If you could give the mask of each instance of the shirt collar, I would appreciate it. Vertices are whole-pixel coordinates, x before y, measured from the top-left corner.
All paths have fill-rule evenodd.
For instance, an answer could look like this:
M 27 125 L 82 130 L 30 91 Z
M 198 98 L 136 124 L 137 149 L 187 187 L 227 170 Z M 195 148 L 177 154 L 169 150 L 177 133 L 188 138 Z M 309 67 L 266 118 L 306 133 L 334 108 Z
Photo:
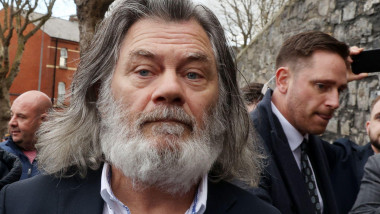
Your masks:
M 197 190 L 197 196 L 198 200 L 196 204 L 196 209 L 195 209 L 197 214 L 201 214 L 205 212 L 206 208 L 207 199 L 208 187 L 208 176 L 207 174 L 203 176 Z M 194 200 L 191 206 L 192 208 L 193 206 L 195 201 Z M 191 211 L 191 209 L 188 210 Z
M 288 122 L 288 121 L 277 108 L 274 104 L 275 103 L 271 102 L 272 112 L 276 115 L 279 120 L 285 134 L 287 138 L 287 140 L 292 151 L 293 152 L 299 147 L 302 142 L 304 138 L 308 139 L 308 134 L 305 134 L 305 136 L 302 136 L 300 132 L 292 125 Z
M 111 174 L 110 172 L 111 168 L 109 164 L 108 163 L 104 163 L 102 171 L 101 180 L 101 196 L 107 205 L 107 206 L 104 207 L 112 207 L 113 210 L 119 210 L 115 207 L 117 206 L 121 206 L 125 208 L 127 207 L 115 197 L 112 191 L 110 184 L 111 178 Z M 198 214 L 203 214 L 206 209 L 207 198 L 208 188 L 208 176 L 207 174 L 202 177 L 202 178 L 197 191 L 196 196 L 193 201 L 190 207 L 186 212 L 185 214 L 191 214 L 194 206 L 194 204 L 196 204 L 195 208 L 195 212 Z

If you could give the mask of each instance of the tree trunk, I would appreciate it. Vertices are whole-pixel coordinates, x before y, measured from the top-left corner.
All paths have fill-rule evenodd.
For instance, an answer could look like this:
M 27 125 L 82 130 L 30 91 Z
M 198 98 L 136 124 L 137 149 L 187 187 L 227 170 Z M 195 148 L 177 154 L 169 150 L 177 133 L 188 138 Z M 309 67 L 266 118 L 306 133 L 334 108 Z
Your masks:
M 2 13 L 0 17 L 0 65 L 0 136 L 2 136 L 9 131 L 7 128 L 10 117 L 10 108 L 9 89 L 11 86 L 18 73 L 26 42 L 39 30 L 52 15 L 52 9 L 56 0 L 47 0 L 43 1 L 47 12 L 38 17 L 33 17 L 32 15 L 37 7 L 38 3 L 38 0 L 24 0 L 22 1 L 16 0 L 0 1 L 0 5 L 2 9 Z M 11 60 L 9 55 L 11 49 L 16 52 L 14 56 Z M 18 42 L 11 42 L 14 37 L 18 38 L 13 40 Z
M 74 0 L 77 7 L 77 13 L 79 25 L 80 37 L 80 49 L 85 50 L 89 44 L 94 34 L 97 25 L 103 18 L 105 13 L 108 9 L 108 6 L 115 0 L 95 0 L 97 1 L 89 0 Z
M 8 122 L 10 119 L 10 104 L 9 93 L 9 89 L 7 88 L 5 83 L 0 83 L 0 126 L 0 133 L 2 134 L 1 136 L 2 138 L 4 133 L 8 133 Z M 2 81 L 4 82 L 4 78 Z

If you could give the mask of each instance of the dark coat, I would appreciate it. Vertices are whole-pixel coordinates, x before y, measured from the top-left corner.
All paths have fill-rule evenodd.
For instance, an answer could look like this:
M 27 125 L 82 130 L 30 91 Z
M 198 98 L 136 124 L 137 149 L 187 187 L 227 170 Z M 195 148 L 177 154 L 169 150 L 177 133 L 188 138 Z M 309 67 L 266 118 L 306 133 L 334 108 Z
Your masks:
M 9 184 L 19 180 L 22 172 L 22 167 L 21 163 L 18 158 L 10 153 L 7 152 L 2 149 L 0 149 L 0 189 L 7 184 Z
M 364 172 L 364 167 L 369 157 L 374 154 L 370 143 L 363 146 L 360 146 L 346 138 L 340 138 L 331 145 L 325 145 L 325 149 L 329 159 L 331 171 L 331 176 L 332 184 L 336 198 L 340 213 L 348 213 L 352 207 L 355 201 L 359 191 L 361 182 Z
M 379 184 L 380 176 L 380 155 L 378 154 L 369 157 L 368 161 L 365 165 L 364 170 L 364 174 L 360 188 L 360 190 L 355 203 L 350 214 L 376 214 L 380 213 L 380 182 Z
M 271 104 L 271 97 L 272 91 L 268 90 L 262 101 L 258 105 L 255 110 L 251 114 L 251 118 L 264 143 L 264 147 L 268 156 L 268 163 L 258 189 L 252 190 L 255 194 L 271 203 L 284 214 L 314 214 L 313 207 L 304 179 L 297 165 L 282 127 L 277 117 L 272 113 Z M 316 176 L 318 187 L 323 200 L 324 214 L 339 214 L 331 182 L 330 177 L 331 170 L 329 166 L 329 160 L 324 148 L 328 143 L 313 135 L 309 135 L 309 144 L 310 152 L 309 157 L 313 167 L 314 172 Z
M 20 181 L 4 187 L 0 194 L 0 213 L 5 214 L 42 214 L 40 213 L 71 214 L 82 213 L 101 214 L 103 210 L 104 202 L 100 195 L 101 183 L 101 169 L 94 171 L 89 171 L 87 177 L 83 179 L 75 177 L 60 179 L 45 175 L 39 175 L 29 179 Z M 268 203 L 231 184 L 222 181 L 217 183 L 208 182 L 208 195 L 206 209 L 205 213 L 214 214 L 230 213 L 237 214 L 241 213 L 272 214 L 280 214 L 280 212 Z

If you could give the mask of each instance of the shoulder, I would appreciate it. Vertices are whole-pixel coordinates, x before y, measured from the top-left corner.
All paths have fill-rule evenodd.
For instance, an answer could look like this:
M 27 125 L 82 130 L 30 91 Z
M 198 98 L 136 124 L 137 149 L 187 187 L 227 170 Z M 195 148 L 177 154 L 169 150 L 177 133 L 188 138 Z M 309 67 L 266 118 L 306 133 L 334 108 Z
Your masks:
M 74 189 L 90 183 L 96 183 L 100 180 L 100 176 L 101 170 L 91 171 L 93 170 L 88 170 L 87 177 L 83 178 L 76 174 L 72 176 L 59 178 L 52 175 L 41 174 L 28 179 L 22 180 L 14 183 L 7 186 L 4 191 L 7 192 L 7 196 L 13 196 L 29 198 L 33 198 L 33 195 L 40 193 L 50 193 L 58 191 L 70 189 Z
M 60 182 L 55 178 L 51 176 L 43 175 L 39 175 L 28 179 L 21 180 L 19 181 L 6 186 L 2 191 L 6 194 L 7 198 L 14 198 L 19 200 L 23 198 L 35 198 L 33 197 L 37 192 L 43 193 L 47 191 L 53 191 L 55 190 L 54 186 Z
M 270 90 L 268 90 L 261 101 L 260 101 L 256 107 L 250 114 L 251 119 L 254 120 L 262 119 L 269 113 L 271 113 L 271 99 L 272 91 Z
M 9 150 L 9 146 L 7 144 L 8 141 L 5 141 L 0 143 L 0 148 L 1 148 L 5 150 Z
M 0 191 L 0 213 L 13 213 L 17 214 L 24 213 L 52 213 L 56 210 L 60 210 L 63 213 L 73 213 L 72 209 L 80 209 L 87 210 L 96 209 L 100 206 L 102 206 L 100 194 L 100 174 L 101 170 L 91 171 L 89 170 L 86 177 L 82 178 L 76 175 L 71 177 L 63 178 L 58 178 L 51 175 L 38 175 L 31 178 L 19 181 L 6 186 Z M 90 214 L 95 212 L 86 212 Z M 22 202 L 22 206 L 20 206 L 20 202 Z M 94 206 L 87 206 L 91 204 Z
M 375 154 L 377 155 L 370 156 L 368 159 L 368 160 L 364 166 L 364 174 L 363 178 L 362 183 L 367 179 L 374 179 L 378 180 L 380 177 L 380 154 Z
M 359 161 L 361 160 L 365 161 L 369 158 L 368 157 L 373 155 L 374 153 L 369 142 L 367 144 L 363 146 L 359 145 L 352 141 L 346 138 L 339 138 L 333 142 L 333 144 L 328 145 L 330 148 L 332 150 L 341 157 L 342 160 L 344 160 L 351 157 L 357 157 Z
M 347 151 L 360 150 L 364 147 L 358 145 L 349 139 L 347 138 L 340 138 L 336 140 L 333 143 L 334 146 L 340 147 L 345 150 Z
M 280 213 L 277 209 L 270 204 L 264 201 L 242 189 L 230 183 L 222 181 L 215 183 L 209 182 L 208 195 L 206 210 L 210 210 L 211 209 L 218 212 L 210 212 L 213 213 L 223 213 L 223 209 L 228 211 L 232 213 L 247 213 L 247 211 L 251 211 L 258 214 L 271 214 L 271 213 L 275 214 Z
M 5 162 L 7 163 L 11 162 L 13 165 L 13 161 L 14 163 L 17 159 L 18 160 L 16 156 L 13 154 L 0 147 L 0 159 Z
M 37 210 L 42 211 L 54 210 L 54 204 L 56 204 L 56 198 L 54 192 L 56 192 L 55 184 L 57 184 L 52 177 L 43 175 L 39 175 L 34 177 L 16 182 L 5 186 L 0 193 L 0 212 L 9 213 L 26 213 L 30 212 L 33 213 Z M 21 202 L 22 206 L 19 206 Z M 47 209 L 41 208 L 46 207 Z
M 365 166 L 365 168 L 379 169 L 380 167 L 380 154 L 375 154 L 377 155 L 374 155 L 368 158 L 368 160 Z
M 0 148 L 4 149 L 4 150 L 13 154 L 16 154 L 16 151 L 14 150 L 15 146 L 11 146 L 15 144 L 12 141 L 8 140 L 0 143 Z

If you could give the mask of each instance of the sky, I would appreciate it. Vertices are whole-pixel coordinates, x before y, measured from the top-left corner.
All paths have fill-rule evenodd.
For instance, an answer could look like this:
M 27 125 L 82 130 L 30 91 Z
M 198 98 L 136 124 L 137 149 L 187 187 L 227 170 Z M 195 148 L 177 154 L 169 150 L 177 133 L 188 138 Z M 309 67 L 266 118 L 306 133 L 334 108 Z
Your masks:
M 70 15 L 72 15 L 76 14 L 76 6 L 74 2 L 74 0 L 56 0 L 56 2 L 53 8 L 53 16 L 56 17 L 64 19 L 69 19 Z
M 54 17 L 58 17 L 64 19 L 69 19 L 70 15 L 76 14 L 76 6 L 74 2 L 74 0 L 56 0 L 56 2 L 53 8 L 53 15 Z M 199 2 L 206 5 L 207 6 L 212 9 L 213 8 L 215 8 L 215 0 L 194 0 L 195 2 Z

